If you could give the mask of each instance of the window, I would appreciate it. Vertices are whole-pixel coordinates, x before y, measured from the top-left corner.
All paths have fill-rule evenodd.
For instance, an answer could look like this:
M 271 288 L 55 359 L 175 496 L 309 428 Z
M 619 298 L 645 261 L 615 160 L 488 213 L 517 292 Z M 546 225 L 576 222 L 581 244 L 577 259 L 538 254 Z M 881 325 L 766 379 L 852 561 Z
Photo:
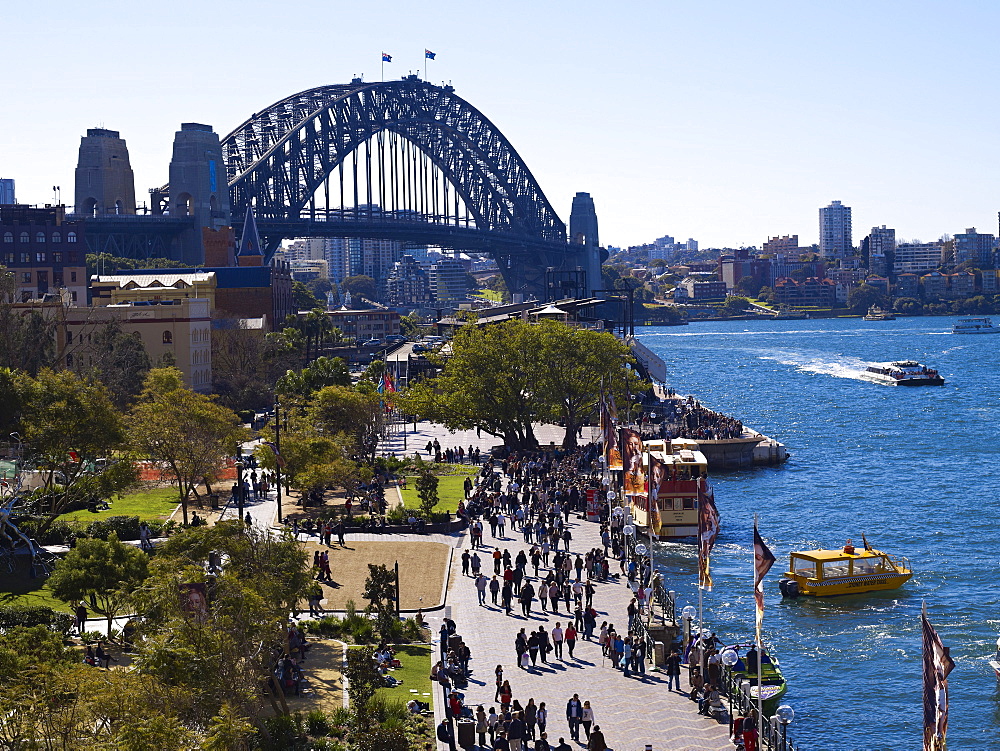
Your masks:
M 22 283 L 26 284 L 30 284 L 32 280 L 31 272 L 22 272 Z
M 28 243 L 30 240 L 29 233 L 25 231 L 21 232 L 19 238 L 21 243 Z
M 167 344 L 172 344 L 172 332 L 168 330 L 163 332 L 162 337 L 162 343 Z
M 71 294 L 71 299 L 73 303 L 77 302 L 77 291 L 72 291 Z
M 792 570 L 797 575 L 809 578 L 816 578 L 816 566 L 815 562 L 799 558 L 792 558 Z
M 4 256 L 4 263 L 9 266 L 15 262 L 15 253 L 5 253 Z
M 39 263 L 45 263 L 46 261 L 46 253 L 42 252 L 37 252 L 36 255 L 36 262 Z
M 67 235 L 67 242 L 70 243 L 76 243 L 77 241 L 77 236 L 75 232 L 69 232 Z
M 40 231 L 36 233 L 36 243 L 44 244 L 46 242 L 46 238 L 45 233 Z
M 70 274 L 70 279 L 71 283 L 73 283 L 77 282 L 77 272 L 75 271 L 71 271 Z
M 31 262 L 30 253 L 25 252 L 21 252 L 19 255 L 20 263 L 27 264 Z
M 693 510 L 695 507 L 695 498 L 684 498 L 682 506 L 683 510 Z
M 13 243 L 14 241 L 14 237 L 12 232 L 5 232 L 4 235 L 4 243 Z
M 53 263 L 57 263 L 61 264 L 63 261 L 63 252 L 54 252 L 52 255 L 52 259 Z
M 53 232 L 51 238 L 51 242 L 55 244 L 61 243 L 61 233 L 57 232 Z

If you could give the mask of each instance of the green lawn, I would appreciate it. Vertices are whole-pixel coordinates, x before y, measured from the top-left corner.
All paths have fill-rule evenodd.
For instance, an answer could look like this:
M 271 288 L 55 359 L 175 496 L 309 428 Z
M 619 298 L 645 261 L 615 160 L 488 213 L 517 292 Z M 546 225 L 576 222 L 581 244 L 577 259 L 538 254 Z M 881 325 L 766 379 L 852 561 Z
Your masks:
M 113 516 L 137 516 L 142 520 L 148 520 L 159 519 L 168 517 L 179 503 L 177 489 L 170 487 L 149 490 L 126 495 L 111 501 L 109 510 L 100 511 L 95 513 L 85 509 L 64 514 L 60 518 L 69 521 L 83 521 L 88 522 Z
M 387 700 L 398 700 L 405 703 L 411 698 L 415 698 L 419 701 L 433 704 L 435 696 L 429 676 L 431 668 L 431 645 L 393 645 L 396 655 L 403 667 L 391 672 L 392 677 L 403 681 L 402 686 L 378 689 L 377 693 Z M 417 690 L 415 694 L 410 690 Z M 424 696 L 425 692 L 431 696 Z
M 478 467 L 465 465 L 461 474 L 451 474 L 439 476 L 438 494 L 440 503 L 434 508 L 434 512 L 457 512 L 459 502 L 464 499 L 464 482 L 466 477 L 474 474 L 478 471 Z M 407 476 L 407 487 L 401 490 L 405 508 L 419 508 L 419 501 L 415 484 L 417 478 L 413 476 Z M 462 465 L 452 465 L 453 469 L 458 469 Z
M 58 611 L 67 612 L 71 610 L 68 604 L 53 597 L 49 588 L 47 577 L 29 578 L 26 556 L 19 556 L 20 565 L 14 574 L 10 574 L 4 571 L 0 578 L 0 605 L 46 606 Z

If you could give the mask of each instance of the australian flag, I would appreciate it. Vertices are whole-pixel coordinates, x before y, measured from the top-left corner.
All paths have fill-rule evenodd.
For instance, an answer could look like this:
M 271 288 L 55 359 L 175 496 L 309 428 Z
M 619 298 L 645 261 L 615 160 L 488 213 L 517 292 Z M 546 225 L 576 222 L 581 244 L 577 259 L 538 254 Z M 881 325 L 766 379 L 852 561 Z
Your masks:
M 392 62 L 392 57 L 390 54 L 382 52 L 382 61 L 385 62 Z
M 425 58 L 432 60 L 436 59 L 436 53 L 431 51 L 427 49 L 425 49 Z

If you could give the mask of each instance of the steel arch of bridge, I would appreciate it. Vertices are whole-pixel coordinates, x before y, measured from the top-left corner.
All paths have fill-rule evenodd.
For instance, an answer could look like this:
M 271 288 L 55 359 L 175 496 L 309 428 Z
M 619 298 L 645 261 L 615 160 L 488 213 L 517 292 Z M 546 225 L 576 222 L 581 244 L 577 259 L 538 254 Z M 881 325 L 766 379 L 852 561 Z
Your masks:
M 305 226 L 300 216 L 329 175 L 366 142 L 385 131 L 399 135 L 420 149 L 451 184 L 473 217 L 476 228 L 449 226 L 416 230 L 414 240 L 463 249 L 488 250 L 496 257 L 511 290 L 539 292 L 546 265 L 561 268 L 586 267 L 582 246 L 567 244 L 566 229 L 523 161 L 502 133 L 478 110 L 453 93 L 451 87 L 438 87 L 411 77 L 400 81 L 323 86 L 292 95 L 255 114 L 221 140 L 236 226 L 251 204 L 267 245 L 273 250 L 282 238 L 310 235 L 341 236 L 337 227 Z M 398 236 L 405 229 L 382 230 L 370 223 L 377 236 Z

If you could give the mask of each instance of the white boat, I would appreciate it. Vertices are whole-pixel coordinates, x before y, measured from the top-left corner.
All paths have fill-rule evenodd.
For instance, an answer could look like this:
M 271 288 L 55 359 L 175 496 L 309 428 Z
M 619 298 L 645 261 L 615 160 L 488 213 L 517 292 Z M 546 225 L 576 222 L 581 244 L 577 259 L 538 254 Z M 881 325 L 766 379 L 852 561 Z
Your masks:
M 908 360 L 886 363 L 882 363 L 869 366 L 860 374 L 864 379 L 884 385 L 905 386 L 939 386 L 944 384 L 944 380 L 937 371 L 929 368 L 915 361 Z
M 986 316 L 981 318 L 964 318 L 955 323 L 953 327 L 952 333 L 959 334 L 988 334 L 1000 332 L 1000 328 L 993 325 L 991 319 Z
M 880 321 L 895 320 L 895 317 L 891 310 L 885 310 L 875 304 L 869 308 L 867 315 L 863 317 L 865 321 Z

